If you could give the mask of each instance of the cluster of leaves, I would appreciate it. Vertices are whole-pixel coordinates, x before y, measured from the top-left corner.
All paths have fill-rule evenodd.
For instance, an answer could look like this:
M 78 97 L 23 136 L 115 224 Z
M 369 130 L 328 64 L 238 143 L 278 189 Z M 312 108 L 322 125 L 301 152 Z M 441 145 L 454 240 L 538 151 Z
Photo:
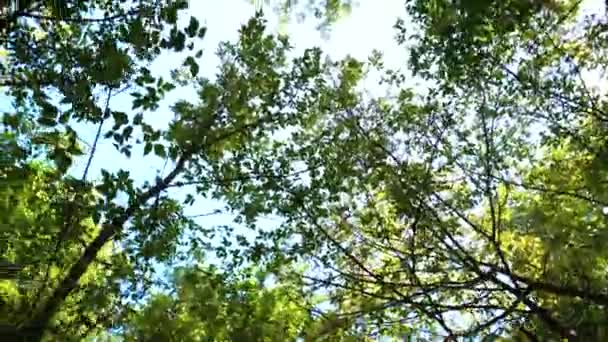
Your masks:
M 238 42 L 221 44 L 218 54 L 222 63 L 214 80 L 198 76 L 201 51 L 195 49 L 207 30 L 192 16 L 184 28 L 179 20 L 187 7 L 187 1 L 137 1 L 94 0 L 70 2 L 29 1 L 18 6 L 7 19 L 10 25 L 3 33 L 2 47 L 6 56 L 1 71 L 3 85 L 14 110 L 2 115 L 2 195 L 2 263 L 24 266 L 17 278 L 2 281 L 2 335 L 10 339 L 39 340 L 75 340 L 103 333 L 129 317 L 132 305 L 149 294 L 154 263 L 169 263 L 177 257 L 181 237 L 187 232 L 204 236 L 208 231 L 183 214 L 184 205 L 192 204 L 194 197 L 189 195 L 184 203 L 170 196 L 170 189 L 188 187 L 198 194 L 237 201 L 245 195 L 249 176 L 241 164 L 257 169 L 272 163 L 274 133 L 304 124 L 317 114 L 305 109 L 322 95 L 314 89 L 326 83 L 333 65 L 324 63 L 318 50 L 310 50 L 292 61 L 286 56 L 291 47 L 286 38 L 266 34 L 265 22 L 259 14 L 240 29 Z M 151 157 L 151 152 L 171 167 L 153 180 L 134 179 L 128 170 L 100 169 L 101 179 L 89 180 L 89 169 L 98 144 L 108 140 L 124 158 Z M 183 86 L 196 89 L 199 97 L 193 102 L 179 101 L 172 106 L 175 117 L 167 127 L 158 130 L 148 123 L 166 94 Z M 148 65 L 163 52 L 182 53 L 183 65 L 171 71 L 170 81 L 152 73 Z M 132 113 L 115 110 L 111 100 L 128 89 L 132 100 Z M 88 139 L 79 133 L 81 127 L 93 126 L 97 132 L 84 155 L 81 141 Z M 231 334 L 261 334 L 250 327 L 216 332 L 225 339 Z M 81 158 L 87 163 L 82 174 L 74 175 L 74 159 Z M 300 324 L 297 310 L 293 316 L 285 315 L 286 324 Z M 251 297 L 252 308 L 267 304 Z M 294 335 L 297 328 L 272 331 Z M 259 321 L 276 314 L 273 310 L 261 314 Z M 247 209 L 249 220 L 261 213 Z M 162 305 L 160 296 L 151 302 L 152 306 Z M 217 325 L 217 318 L 200 324 Z M 240 189 L 240 196 L 224 188 Z M 262 290 L 251 295 L 266 297 Z M 286 173 L 276 179 L 291 177 Z M 138 321 L 134 316 L 133 330 Z
M 193 341 L 197 340 L 216 341 L 290 341 L 302 338 L 309 340 L 324 340 L 320 319 L 314 317 L 312 310 L 312 299 L 293 284 L 268 284 L 270 279 L 264 272 L 243 270 L 237 274 L 229 275 L 221 274 L 212 268 L 189 267 L 175 271 L 171 294 L 155 294 L 144 306 L 129 317 L 121 335 L 128 340 Z M 348 341 L 348 335 L 337 338 L 338 334 L 332 334 L 333 340 L 340 341 Z
M 1 281 L 0 294 L 2 299 L 0 324 L 3 333 L 10 334 L 10 327 L 20 326 L 36 310 L 40 300 L 47 297 L 52 289 L 60 283 L 72 263 L 79 259 L 82 247 L 91 242 L 99 231 L 99 227 L 93 223 L 91 212 L 94 208 L 95 197 L 93 193 L 77 189 L 78 183 L 68 179 L 62 179 L 56 171 L 38 162 L 33 162 L 13 170 L 3 170 L 2 193 L 2 220 L 0 224 L 2 259 L 16 263 L 22 268 L 16 276 Z M 66 300 L 57 313 L 53 325 L 48 328 L 54 338 L 69 340 L 85 332 L 97 332 L 105 327 L 106 317 L 110 317 L 118 299 L 115 295 L 119 290 L 118 275 L 130 270 L 123 255 L 112 252 L 111 245 L 106 245 L 99 253 L 98 257 L 81 277 L 78 292 Z
M 326 32 L 331 29 L 331 26 L 350 13 L 356 2 L 352 0 L 281 0 L 277 1 L 265 0 L 247 0 L 254 5 L 256 9 L 261 9 L 265 7 L 269 7 L 275 10 L 280 15 L 280 19 L 283 24 L 287 24 L 294 14 L 300 21 L 311 16 L 317 20 L 317 28 L 322 32 Z
M 404 42 L 412 44 L 412 68 L 416 75 L 431 82 L 425 92 L 403 87 L 401 73 L 389 69 L 385 80 L 395 91 L 396 97 L 368 99 L 353 93 L 342 94 L 342 107 L 332 108 L 332 115 L 318 121 L 315 128 L 295 137 L 292 145 L 286 145 L 280 155 L 297 155 L 309 169 L 310 181 L 277 190 L 294 196 L 284 210 L 289 219 L 282 229 L 302 235 L 302 243 L 280 242 L 297 255 L 306 255 L 320 264 L 323 271 L 305 276 L 311 286 L 326 285 L 342 311 L 362 317 L 381 334 L 395 334 L 411 328 L 454 337 L 494 334 L 535 340 L 566 339 L 605 340 L 606 256 L 601 247 L 606 223 L 605 172 L 605 93 L 589 85 L 588 75 L 605 73 L 605 17 L 594 15 L 581 19 L 577 15 L 580 2 L 501 2 L 495 6 L 488 2 L 461 1 L 461 8 L 448 1 L 408 1 L 407 6 L 418 31 L 410 38 L 399 22 L 397 27 Z M 338 80 L 344 84 L 356 82 L 362 65 L 351 62 Z M 382 67 L 373 60 L 364 67 Z
M 470 1 L 447 23 L 443 15 L 457 8 L 449 1 L 406 2 L 419 32 L 410 38 L 397 24 L 404 41 L 412 44 L 412 68 L 417 76 L 432 82 L 424 92 L 403 86 L 404 74 L 388 69 L 384 80 L 394 91 L 395 97 L 369 99 L 353 89 L 368 69 L 383 69 L 377 58 L 364 63 L 351 60 L 340 63 L 334 78 L 335 90 L 323 89 L 323 99 L 312 107 L 320 113 L 314 123 L 292 135 L 276 152 L 278 162 L 306 175 L 289 183 L 258 185 L 256 192 L 274 198 L 263 210 L 277 210 L 287 220 L 274 235 L 277 254 L 306 259 L 315 264 L 315 271 L 302 275 L 311 288 L 324 288 L 342 314 L 363 319 L 368 333 L 397 336 L 410 331 L 456 337 L 490 335 L 537 340 L 565 339 L 604 340 L 606 332 L 606 255 L 602 247 L 606 221 L 605 174 L 605 92 L 589 85 L 588 75 L 604 75 L 606 18 L 598 15 L 578 17 L 580 2 L 500 2 L 500 6 Z M 260 205 L 250 201 L 235 206 Z M 446 23 L 444 32 L 438 23 Z

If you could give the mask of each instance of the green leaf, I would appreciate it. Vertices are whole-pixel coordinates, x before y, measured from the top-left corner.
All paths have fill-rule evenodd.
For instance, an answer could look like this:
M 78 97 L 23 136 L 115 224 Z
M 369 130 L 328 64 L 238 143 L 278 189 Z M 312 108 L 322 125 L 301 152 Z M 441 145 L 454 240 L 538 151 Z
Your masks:
M 123 112 L 117 111 L 112 111 L 112 116 L 114 120 L 114 127 L 116 127 L 116 129 L 128 123 L 129 121 L 127 114 Z
M 175 28 L 171 30 L 169 44 L 170 47 L 173 47 L 174 50 L 178 52 L 182 51 L 185 47 L 185 45 L 186 37 L 184 33 L 180 31 L 176 28 Z
M 133 124 L 135 125 L 139 125 L 143 123 L 143 114 L 139 113 L 135 115 L 133 119 Z
M 167 82 L 162 85 L 162 89 L 165 91 L 171 91 L 175 89 L 176 87 L 173 83 Z
M 191 15 L 189 24 L 185 30 L 185 31 L 188 35 L 188 36 L 192 38 L 196 36 L 200 25 L 198 19 Z
M 199 66 L 195 59 L 191 56 L 189 56 L 185 59 L 184 64 L 184 65 L 189 67 L 191 72 L 192 76 L 197 76 L 199 71 Z
M 206 27 L 203 27 L 199 29 L 197 36 L 201 39 L 205 37 L 207 29 Z
M 37 121 L 38 123 L 44 126 L 51 127 L 56 125 L 57 123 L 54 118 L 47 117 L 41 116 Z
M 165 148 L 163 145 L 159 144 L 155 144 L 154 147 L 154 153 L 158 156 L 162 158 L 166 158 L 166 153 Z
M 152 144 L 148 142 L 144 146 L 144 156 L 150 153 L 152 149 Z

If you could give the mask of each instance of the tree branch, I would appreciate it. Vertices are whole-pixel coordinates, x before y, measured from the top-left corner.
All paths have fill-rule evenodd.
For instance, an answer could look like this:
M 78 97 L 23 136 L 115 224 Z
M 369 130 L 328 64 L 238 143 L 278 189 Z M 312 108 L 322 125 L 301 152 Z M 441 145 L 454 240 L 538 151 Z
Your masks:
M 186 163 L 192 155 L 187 152 L 178 161 L 174 169 L 165 177 L 145 192 L 125 210 L 121 215 L 114 218 L 111 222 L 104 224 L 98 236 L 89 244 L 80 258 L 70 269 L 67 276 L 63 279 L 43 306 L 30 320 L 27 328 L 36 332 L 39 340 L 44 333 L 45 329 L 61 304 L 67 297 L 77 286 L 79 280 L 96 257 L 101 248 L 119 232 L 123 229 L 124 225 L 143 204 L 164 190 L 184 169 Z
M 108 88 L 108 92 L 104 110 L 103 109 L 102 117 L 100 122 L 93 142 L 91 146 L 91 150 L 82 177 L 82 181 L 86 181 L 87 175 L 91 164 L 95 154 L 101 133 L 103 125 L 105 120 L 105 116 L 109 109 L 110 100 L 112 96 L 112 87 Z
M 78 23 L 99 23 L 111 21 L 118 19 L 124 18 L 129 16 L 138 14 L 140 11 L 139 7 L 138 9 L 133 9 L 127 12 L 101 18 L 97 18 L 61 17 L 49 16 L 37 14 L 26 11 L 17 11 L 13 14 L 15 19 L 23 17 L 41 20 L 58 21 Z

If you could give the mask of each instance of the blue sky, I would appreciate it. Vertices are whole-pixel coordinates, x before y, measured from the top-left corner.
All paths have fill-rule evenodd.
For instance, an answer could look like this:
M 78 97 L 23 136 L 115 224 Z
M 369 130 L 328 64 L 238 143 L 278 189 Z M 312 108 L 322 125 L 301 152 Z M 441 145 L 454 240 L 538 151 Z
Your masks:
M 306 48 L 317 46 L 334 59 L 339 59 L 348 55 L 361 59 L 366 59 L 374 49 L 384 52 L 385 62 L 388 67 L 401 68 L 406 64 L 406 48 L 398 47 L 394 39 L 395 32 L 392 27 L 398 17 L 405 15 L 403 0 L 359 0 L 351 14 L 334 25 L 328 39 L 324 39 L 315 28 L 314 22 L 310 21 L 299 23 L 293 21 L 288 25 L 287 30 L 296 54 Z M 200 65 L 202 75 L 211 78 L 215 75 L 218 62 L 215 51 L 219 43 L 226 40 L 236 41 L 238 28 L 254 14 L 254 7 L 246 0 L 191 0 L 189 13 L 197 17 L 208 29 L 203 46 L 204 52 Z M 157 158 L 134 153 L 132 159 L 127 159 L 116 152 L 110 141 L 102 142 L 98 145 L 89 174 L 89 180 L 99 177 L 101 168 L 114 171 L 120 168 L 129 170 L 134 179 L 153 181 L 157 171 L 163 168 L 163 161 Z M 147 114 L 147 119 L 156 127 L 164 127 L 172 116 L 167 106 L 182 98 L 196 102 L 193 89 L 183 89 L 171 94 L 164 101 L 159 111 Z M 169 70 L 180 65 L 183 59 L 174 55 L 162 55 L 151 68 L 153 73 L 168 75 Z M 199 198 L 194 206 L 186 210 L 190 214 L 206 213 L 223 206 L 220 202 Z M 232 220 L 231 215 L 215 215 L 199 219 L 203 226 L 230 224 Z M 113 108 L 130 112 L 131 104 L 128 97 L 122 96 L 112 103 Z M 78 127 L 82 138 L 89 143 L 93 141 L 97 127 Z M 81 175 L 88 156 L 77 160 L 72 172 L 77 175 Z M 273 30 L 278 29 L 278 16 L 268 8 L 266 12 Z M 593 11 L 604 5 L 602 1 L 586 0 L 587 11 Z M 368 90 L 379 90 L 372 78 L 363 85 Z M 6 110 L 6 101 L 0 101 L 1 108 Z
M 314 20 L 308 20 L 303 23 L 292 20 L 286 28 L 293 46 L 295 56 L 308 47 L 318 46 L 333 59 L 339 59 L 348 55 L 365 60 L 375 48 L 383 53 L 386 66 L 393 68 L 405 68 L 407 54 L 405 47 L 396 45 L 393 26 L 398 17 L 405 17 L 404 0 L 358 0 L 358 4 L 353 7 L 352 13 L 334 25 L 327 40 L 316 30 Z M 195 15 L 208 29 L 202 47 L 204 51 L 200 64 L 202 76 L 213 78 L 219 62 L 215 52 L 219 43 L 226 40 L 233 41 L 237 40 L 238 30 L 254 13 L 255 9 L 250 0 L 190 0 L 189 15 Z M 127 169 L 136 180 L 153 180 L 157 171 L 163 169 L 163 161 L 149 155 L 144 157 L 136 152 L 131 159 L 126 159 L 117 153 L 109 140 L 99 144 L 89 172 L 89 179 L 94 179 L 99 176 L 102 168 L 110 170 Z M 165 127 L 173 115 L 167 107 L 179 99 L 197 101 L 193 89 L 181 89 L 172 93 L 166 98 L 158 111 L 146 115 L 147 121 L 158 128 Z M 168 76 L 171 69 L 181 64 L 183 57 L 172 53 L 163 55 L 151 66 L 152 73 Z M 200 199 L 193 207 L 188 209 L 188 213 L 195 214 L 206 213 L 223 206 L 218 202 Z M 121 109 L 127 113 L 131 112 L 131 100 L 125 93 L 113 101 L 111 106 L 115 109 Z M 584 13 L 598 12 L 603 6 L 603 1 L 587 0 L 583 2 Z M 205 225 L 230 223 L 231 218 L 223 214 L 204 218 Z M 80 126 L 79 131 L 85 141 L 92 142 L 97 128 L 93 126 L 84 127 Z M 270 30 L 278 31 L 278 16 L 266 5 L 266 11 Z M 369 78 L 362 86 L 367 90 L 378 92 L 382 91 L 373 78 Z M 87 155 L 76 162 L 72 173 L 80 175 L 86 164 Z M 599 75 L 585 75 L 593 85 L 599 83 L 594 79 Z M 184 15 L 183 19 L 186 23 L 190 16 Z M 170 170 L 170 165 L 166 165 L 166 170 Z
M 324 36 L 316 29 L 314 20 L 308 20 L 302 23 L 292 20 L 285 28 L 294 47 L 293 54 L 297 55 L 307 48 L 318 46 L 335 61 L 348 55 L 364 60 L 376 49 L 385 53 L 385 64 L 389 67 L 404 67 L 406 55 L 404 47 L 398 47 L 394 39 L 395 32 L 393 26 L 397 19 L 405 14 L 403 0 L 359 0 L 348 16 L 342 19 L 332 27 L 329 36 Z M 196 16 L 202 24 L 207 27 L 207 33 L 202 46 L 204 53 L 200 64 L 200 75 L 213 79 L 216 72 L 219 61 L 215 54 L 218 44 L 223 41 L 235 41 L 238 36 L 238 29 L 256 12 L 254 7 L 249 0 L 190 0 L 189 15 L 184 15 L 182 19 L 187 23 L 190 14 Z M 163 169 L 164 161 L 152 155 L 143 157 L 141 151 L 134 150 L 130 160 L 118 153 L 112 145 L 112 141 L 101 139 L 97 145 L 95 154 L 87 174 L 87 180 L 95 180 L 100 178 L 102 168 L 111 172 L 121 169 L 128 170 L 137 183 L 145 181 L 153 182 L 158 171 Z M 159 110 L 152 113 L 146 113 L 146 121 L 159 129 L 166 126 L 173 116 L 168 107 L 179 99 L 196 101 L 196 95 L 193 89 L 178 89 L 165 98 Z M 94 125 L 72 124 L 85 144 L 85 155 L 76 159 L 70 173 L 79 178 L 82 176 L 97 129 Z M 151 67 L 152 74 L 169 76 L 169 71 L 182 63 L 184 56 L 178 56 L 174 53 L 162 55 Z M 207 213 L 224 206 L 221 202 L 209 200 L 198 197 L 195 205 L 187 209 L 187 214 L 193 215 Z M 131 100 L 127 92 L 112 99 L 111 109 L 123 111 L 131 115 L 135 114 L 131 109 Z M 203 217 L 199 220 L 200 224 L 207 227 L 218 225 L 231 224 L 233 216 L 226 214 Z M 279 28 L 279 17 L 269 6 L 265 6 L 270 30 L 277 32 Z M 0 91 L 0 111 L 11 111 L 11 101 Z M 381 89 L 368 79 L 363 86 L 368 90 Z M 172 197 L 181 197 L 186 193 L 177 189 L 173 189 Z M 98 102 L 105 102 L 104 94 L 99 94 Z M 268 225 L 276 224 L 276 220 L 267 220 Z M 107 122 L 104 127 L 103 133 L 112 124 Z M 166 165 L 166 173 L 171 169 L 171 165 Z
M 333 27 L 328 37 L 323 37 L 315 28 L 315 23 L 312 19 L 300 24 L 294 20 L 288 24 L 287 29 L 296 55 L 308 47 L 318 46 L 333 59 L 339 59 L 348 55 L 365 60 L 374 49 L 384 52 L 386 65 L 392 67 L 401 67 L 405 65 L 405 49 L 397 46 L 394 37 L 395 32 L 392 27 L 399 16 L 405 14 L 402 0 L 385 0 L 381 2 L 369 0 L 361 0 L 349 16 L 343 19 Z M 236 41 L 239 27 L 254 14 L 255 8 L 246 0 L 191 0 L 189 14 L 197 17 L 208 29 L 202 46 L 204 53 L 200 63 L 202 76 L 213 78 L 219 62 L 215 54 L 218 44 L 222 41 Z M 110 141 L 100 141 L 88 174 L 88 179 L 93 180 L 99 177 L 101 169 L 112 171 L 122 168 L 129 171 L 138 182 L 146 180 L 153 181 L 157 171 L 163 169 L 164 161 L 150 155 L 144 157 L 135 150 L 131 159 L 127 159 L 116 152 Z M 167 107 L 179 99 L 197 101 L 193 89 L 181 89 L 172 93 L 164 99 L 160 109 L 145 116 L 150 124 L 159 128 L 164 127 L 173 115 Z M 184 58 L 173 53 L 161 56 L 151 67 L 152 73 L 169 76 L 169 70 L 180 65 Z M 223 206 L 221 202 L 199 198 L 193 207 L 187 209 L 187 214 L 195 215 L 210 212 Z M 233 216 L 226 214 L 202 217 L 199 222 L 206 227 L 231 223 Z M 112 109 L 131 112 L 131 103 L 129 97 L 126 93 L 115 98 L 111 104 Z M 91 126 L 79 126 L 78 129 L 84 141 L 93 142 L 97 127 Z M 278 31 L 278 17 L 270 8 L 266 8 L 270 31 Z M 71 172 L 76 175 L 82 175 L 88 155 L 77 160 Z M 365 82 L 364 86 L 370 90 L 379 89 L 372 80 Z M 171 196 L 181 197 L 186 191 L 175 189 Z M 165 173 L 171 169 L 171 165 L 166 165 Z M 184 21 L 189 20 L 189 16 L 184 15 Z M 269 220 L 266 224 L 277 224 Z
M 378 6 L 378 1 L 362 0 L 350 16 L 337 23 L 331 33 L 329 39 L 323 39 L 314 26 L 314 22 L 296 23 L 295 21 L 289 24 L 288 31 L 296 54 L 309 47 L 318 46 L 322 47 L 323 51 L 334 59 L 340 59 L 348 54 L 364 60 L 374 48 L 385 52 L 387 65 L 402 66 L 405 61 L 405 49 L 396 46 L 392 26 L 399 15 L 404 13 L 403 0 L 383 0 L 383 6 Z M 195 15 L 208 29 L 203 45 L 204 52 L 201 63 L 201 75 L 212 79 L 218 65 L 218 61 L 215 52 L 219 43 L 226 40 L 236 41 L 238 28 L 254 14 L 254 7 L 246 0 L 224 0 L 220 1 L 204 0 L 191 0 L 190 14 Z M 154 176 L 156 168 L 162 167 L 162 162 L 152 163 L 147 156 L 144 161 L 142 157 L 135 156 L 126 162 L 117 154 L 109 141 L 100 145 L 93 161 L 90 176 L 95 177 L 101 168 L 109 168 L 122 167 L 139 176 Z M 168 110 L 168 106 L 181 98 L 195 102 L 193 89 L 182 89 L 172 93 L 164 100 L 160 110 L 154 113 L 148 113 L 146 117 L 154 126 L 163 127 L 171 119 L 172 113 Z M 173 53 L 163 55 L 150 67 L 154 74 L 168 75 L 170 69 L 180 65 L 182 58 Z M 113 109 L 122 109 L 129 113 L 131 104 L 128 96 L 119 96 L 112 103 Z M 82 137 L 91 143 L 97 127 L 81 127 Z M 274 31 L 278 26 L 277 15 L 268 12 L 269 26 Z M 84 168 L 85 160 L 81 160 L 74 171 Z M 367 82 L 365 87 L 375 88 Z M 116 164 L 119 160 L 121 165 Z
M 398 17 L 405 15 L 403 0 L 359 0 L 351 14 L 334 25 L 328 39 L 324 39 L 316 29 L 313 20 L 300 23 L 293 21 L 287 27 L 296 54 L 306 48 L 319 45 L 326 54 L 337 60 L 349 54 L 363 60 L 375 49 L 384 52 L 386 66 L 399 68 L 405 66 L 406 52 L 404 47 L 398 47 L 394 39 L 395 32 L 392 27 Z M 204 52 L 201 64 L 201 75 L 212 78 L 216 71 L 218 63 L 215 51 L 219 43 L 226 40 L 236 41 L 238 28 L 254 14 L 254 8 L 249 0 L 191 0 L 189 14 L 195 15 L 208 28 L 207 35 L 203 44 Z M 157 171 L 163 167 L 163 161 L 151 156 L 144 157 L 135 153 L 131 159 L 126 159 L 117 153 L 109 140 L 99 144 L 89 172 L 89 179 L 98 178 L 101 169 L 115 170 L 122 168 L 130 171 L 135 179 L 152 181 Z M 160 127 L 166 126 L 172 115 L 167 106 L 182 98 L 195 101 L 193 89 L 182 89 L 169 95 L 164 101 L 159 111 L 147 114 L 147 120 L 155 126 Z M 181 64 L 182 58 L 172 54 L 161 56 L 152 66 L 153 73 L 168 75 L 169 70 Z M 200 200 L 188 211 L 193 214 L 204 213 L 222 206 L 221 203 L 204 200 Z M 112 104 L 113 108 L 130 112 L 130 99 L 126 96 L 120 96 Z M 587 0 L 582 3 L 587 13 L 598 12 L 603 6 L 603 1 Z M 85 127 L 79 126 L 79 132 L 85 141 L 92 142 L 97 128 L 92 126 Z M 218 224 L 229 223 L 231 218 L 219 215 L 204 218 L 206 224 Z M 72 173 L 80 175 L 86 164 L 86 156 L 76 161 Z M 271 29 L 276 30 L 278 26 L 278 16 L 266 7 Z M 368 90 L 380 90 L 372 78 L 363 85 Z M 0 101 L 0 109 L 7 110 L 9 106 L 7 101 Z M 591 82 L 597 84 L 597 75 L 584 75 L 589 77 Z
M 398 17 L 405 14 L 403 0 L 383 0 L 380 7 L 379 1 L 361 0 L 349 16 L 338 22 L 327 37 L 322 37 L 312 20 L 301 23 L 291 21 L 286 28 L 294 49 L 293 54 L 297 55 L 307 48 L 318 46 L 333 59 L 339 59 L 348 55 L 364 60 L 376 49 L 384 53 L 387 67 L 399 68 L 405 65 L 406 54 L 404 47 L 398 47 L 394 39 L 395 32 L 393 26 Z M 219 61 L 215 54 L 219 43 L 226 40 L 235 41 L 238 36 L 238 29 L 254 14 L 255 8 L 246 0 L 190 0 L 189 15 L 195 15 L 208 29 L 202 47 L 204 51 L 200 67 L 200 75 L 212 79 L 216 72 Z M 93 180 L 99 177 L 101 169 L 112 171 L 123 169 L 130 171 L 132 177 L 139 182 L 147 180 L 152 182 L 158 170 L 162 170 L 164 161 L 152 155 L 144 157 L 135 150 L 130 160 L 116 152 L 111 141 L 102 141 L 98 145 L 87 178 Z M 181 89 L 172 93 L 165 99 L 157 112 L 145 114 L 148 122 L 158 128 L 165 127 L 172 116 L 169 106 L 179 99 L 196 101 L 196 95 L 192 89 Z M 173 53 L 161 56 L 151 67 L 153 74 L 169 75 L 169 70 L 180 65 L 184 58 Z M 192 215 L 208 213 L 223 207 L 223 203 L 198 196 L 195 205 L 186 209 L 186 214 Z M 217 215 L 207 216 L 197 219 L 199 224 L 206 228 L 219 225 L 234 225 L 232 215 L 225 213 Z M 113 109 L 131 113 L 131 104 L 128 94 L 116 97 L 111 105 Z M 93 142 L 97 126 L 86 126 L 78 129 L 83 139 L 89 143 Z M 276 32 L 279 28 L 278 16 L 268 8 L 265 11 L 269 20 L 269 29 Z M 81 176 L 89 156 L 85 155 L 76 162 L 71 172 L 76 175 Z M 366 89 L 379 91 L 380 87 L 375 85 L 371 78 L 363 85 Z M 171 196 L 180 198 L 186 193 L 185 189 L 173 188 Z M 278 220 L 269 218 L 259 221 L 267 227 L 278 224 Z M 252 233 L 245 228 L 237 228 L 236 232 L 250 237 Z M 157 270 L 161 276 L 167 269 L 161 265 Z M 171 165 L 166 165 L 165 173 L 171 169 Z M 184 15 L 184 21 L 190 20 L 188 16 Z

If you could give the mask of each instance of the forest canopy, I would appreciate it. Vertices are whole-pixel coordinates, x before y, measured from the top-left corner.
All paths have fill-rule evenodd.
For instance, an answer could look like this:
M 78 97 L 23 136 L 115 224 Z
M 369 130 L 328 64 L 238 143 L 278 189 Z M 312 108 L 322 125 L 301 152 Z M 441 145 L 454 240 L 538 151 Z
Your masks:
M 0 134 L 0 337 L 8 341 L 365 341 L 381 339 L 532 341 L 605 341 L 608 337 L 608 106 L 605 83 L 608 60 L 608 19 L 604 11 L 583 11 L 586 2 L 571 0 L 403 0 L 404 18 L 394 20 L 395 42 L 409 54 L 398 69 L 386 66 L 378 50 L 365 59 L 332 59 L 319 47 L 295 51 L 299 41 L 272 30 L 268 18 L 290 20 L 301 15 L 329 33 L 357 4 L 340 0 L 280 1 L 262 4 L 239 29 L 236 38 L 208 47 L 205 27 L 185 0 L 15 0 L 0 2 L 0 86 L 2 90 Z M 114 146 L 113 164 L 93 169 L 102 144 Z M 202 55 L 214 50 L 220 63 L 211 75 L 202 71 Z M 387 90 L 383 95 L 368 92 L 365 82 L 372 73 Z M 125 166 L 130 161 L 151 166 L 149 177 Z M 210 217 L 223 213 L 232 215 L 232 224 L 218 225 Z M 160 72 L 151 64 L 168 56 L 173 63 Z M 210 200 L 222 203 L 221 208 L 207 208 Z M 161 125 L 158 118 L 169 112 L 169 120 Z M 174 97 L 190 91 L 194 96 Z

